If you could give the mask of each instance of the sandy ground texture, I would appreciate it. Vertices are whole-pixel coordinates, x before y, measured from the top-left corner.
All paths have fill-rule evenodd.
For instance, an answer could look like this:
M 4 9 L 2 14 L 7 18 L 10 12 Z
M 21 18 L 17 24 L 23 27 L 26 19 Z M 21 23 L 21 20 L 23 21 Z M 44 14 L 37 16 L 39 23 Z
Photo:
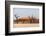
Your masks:
M 39 27 L 39 23 L 34 23 L 30 24 L 13 24 L 14 28 L 21 27 Z

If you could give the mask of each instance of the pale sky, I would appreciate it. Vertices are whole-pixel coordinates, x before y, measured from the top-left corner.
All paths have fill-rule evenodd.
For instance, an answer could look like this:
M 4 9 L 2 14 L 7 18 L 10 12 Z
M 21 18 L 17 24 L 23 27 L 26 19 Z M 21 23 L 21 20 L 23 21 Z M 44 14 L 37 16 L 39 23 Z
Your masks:
M 39 9 L 37 8 L 38 9 L 34 8 L 14 8 L 13 11 L 13 15 L 15 15 L 16 13 L 16 15 L 21 17 L 24 16 L 30 16 L 30 18 L 33 14 L 33 16 L 39 18 Z

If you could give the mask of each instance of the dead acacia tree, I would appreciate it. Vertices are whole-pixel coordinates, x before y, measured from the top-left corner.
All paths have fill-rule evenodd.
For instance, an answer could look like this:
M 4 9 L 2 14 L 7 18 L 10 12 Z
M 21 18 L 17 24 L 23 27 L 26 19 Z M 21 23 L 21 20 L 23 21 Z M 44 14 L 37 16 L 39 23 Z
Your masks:
M 17 25 L 18 23 L 18 18 L 18 17 L 20 17 L 15 14 Z
M 31 23 L 31 18 L 32 17 L 28 16 L 29 20 L 29 23 Z

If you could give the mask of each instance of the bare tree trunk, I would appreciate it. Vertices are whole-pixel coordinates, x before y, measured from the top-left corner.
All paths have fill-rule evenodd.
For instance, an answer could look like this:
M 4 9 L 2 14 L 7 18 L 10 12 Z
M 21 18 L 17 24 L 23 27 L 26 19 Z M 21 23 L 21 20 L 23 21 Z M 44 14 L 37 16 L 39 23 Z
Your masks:
M 17 25 L 18 23 L 18 17 L 17 19 Z

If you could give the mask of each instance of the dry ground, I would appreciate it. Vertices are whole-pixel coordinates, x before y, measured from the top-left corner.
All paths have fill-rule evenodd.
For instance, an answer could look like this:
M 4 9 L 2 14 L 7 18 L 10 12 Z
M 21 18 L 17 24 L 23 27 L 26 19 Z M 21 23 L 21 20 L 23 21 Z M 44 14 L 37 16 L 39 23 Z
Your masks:
M 17 27 L 39 27 L 39 23 L 33 23 L 29 24 L 30 23 L 26 24 L 13 24 L 14 28 Z

